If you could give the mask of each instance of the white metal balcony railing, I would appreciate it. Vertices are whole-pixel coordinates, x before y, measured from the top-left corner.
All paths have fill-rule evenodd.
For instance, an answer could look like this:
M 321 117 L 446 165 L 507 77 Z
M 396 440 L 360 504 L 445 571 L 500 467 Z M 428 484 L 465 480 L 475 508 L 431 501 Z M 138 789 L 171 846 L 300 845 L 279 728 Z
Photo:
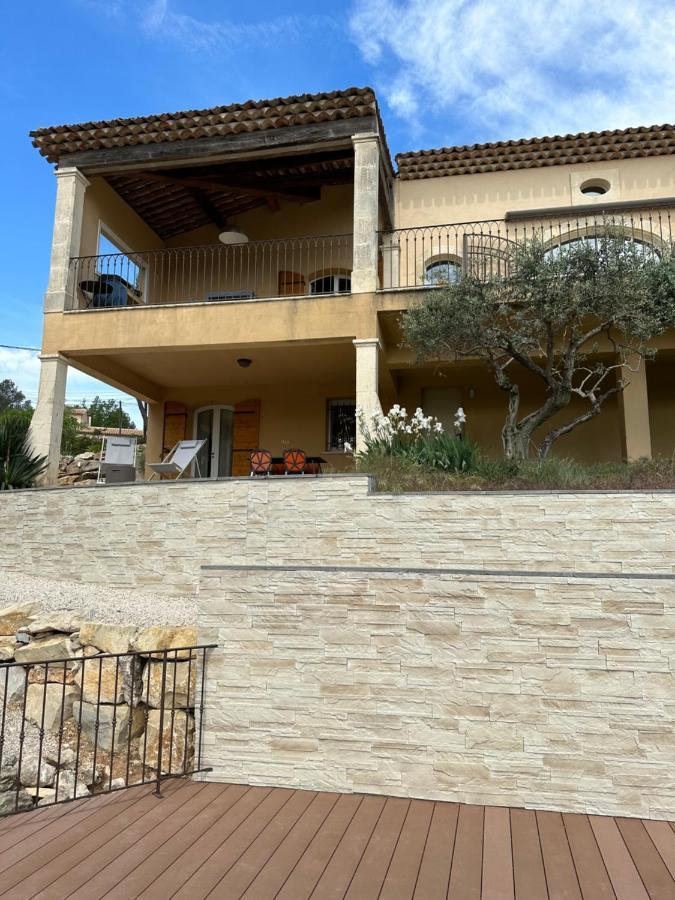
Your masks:
M 72 309 L 95 309 L 240 300 L 349 292 L 351 287 L 352 251 L 352 235 L 325 236 L 248 242 L 235 245 L 219 244 L 89 256 L 70 259 L 69 294 Z
M 635 242 L 646 254 L 658 258 L 673 250 L 675 238 L 675 200 L 667 206 L 659 205 L 595 211 L 570 216 L 567 209 L 564 215 L 557 215 L 551 210 L 512 215 L 502 220 L 490 220 L 399 229 L 380 234 L 380 287 L 385 290 L 427 287 L 455 281 L 463 272 L 482 279 L 506 276 L 512 268 L 514 245 L 536 238 L 554 253 L 567 244 L 580 240 L 589 240 L 609 226 L 628 241 Z

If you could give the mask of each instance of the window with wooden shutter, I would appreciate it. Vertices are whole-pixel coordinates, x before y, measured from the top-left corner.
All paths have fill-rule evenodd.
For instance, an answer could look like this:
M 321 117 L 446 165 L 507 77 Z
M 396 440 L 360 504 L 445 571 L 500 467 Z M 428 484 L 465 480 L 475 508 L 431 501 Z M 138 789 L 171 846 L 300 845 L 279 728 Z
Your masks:
M 166 456 L 178 441 L 186 439 L 188 413 L 186 405 L 171 401 L 166 401 L 164 407 L 164 423 L 163 434 L 162 459 Z
M 279 296 L 287 296 L 304 295 L 306 288 L 306 284 L 304 276 L 300 273 L 284 270 L 280 270 L 278 278 L 278 290 Z
M 260 409 L 262 402 L 258 399 L 249 399 L 236 404 L 234 408 L 233 423 L 233 443 L 232 476 L 244 476 L 249 474 L 249 455 L 251 451 L 259 447 Z

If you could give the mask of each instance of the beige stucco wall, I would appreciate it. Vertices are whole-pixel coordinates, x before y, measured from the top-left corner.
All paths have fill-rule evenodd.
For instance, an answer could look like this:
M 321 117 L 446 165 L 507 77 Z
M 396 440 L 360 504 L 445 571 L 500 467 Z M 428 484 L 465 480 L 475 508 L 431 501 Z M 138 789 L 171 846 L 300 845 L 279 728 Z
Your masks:
M 0 518 L 3 528 L 0 569 L 35 572 L 46 577 L 162 589 L 168 594 L 195 593 L 199 566 L 206 563 L 267 564 L 319 563 L 341 565 L 460 567 L 482 570 L 491 569 L 673 574 L 675 570 L 675 492 L 571 493 L 540 492 L 396 495 L 370 494 L 366 475 L 338 475 L 319 478 L 313 477 L 141 483 L 126 486 L 61 488 L 0 493 Z
M 126 203 L 101 176 L 92 176 L 84 198 L 83 224 L 80 251 L 81 256 L 97 255 L 98 251 L 98 238 L 100 224 L 110 231 L 130 249 L 139 251 L 157 249 L 163 246 L 161 239 Z
M 471 803 L 670 819 L 675 815 L 675 788 L 672 782 L 675 679 L 671 643 L 675 635 L 675 576 L 668 581 L 509 575 L 478 576 L 405 569 L 282 569 L 275 564 L 263 569 L 222 567 L 202 570 L 199 598 L 200 640 L 219 644 L 210 657 L 207 678 L 204 749 L 210 779 L 297 788 L 375 793 Z
M 670 156 L 640 159 L 629 159 L 580 165 L 558 166 L 412 180 L 398 180 L 395 184 L 396 210 L 396 228 L 402 228 L 438 224 L 478 221 L 485 219 L 501 219 L 506 212 L 571 205 L 670 197 L 675 196 L 675 169 Z M 606 194 L 596 200 L 578 192 L 578 180 L 604 176 L 612 186 Z

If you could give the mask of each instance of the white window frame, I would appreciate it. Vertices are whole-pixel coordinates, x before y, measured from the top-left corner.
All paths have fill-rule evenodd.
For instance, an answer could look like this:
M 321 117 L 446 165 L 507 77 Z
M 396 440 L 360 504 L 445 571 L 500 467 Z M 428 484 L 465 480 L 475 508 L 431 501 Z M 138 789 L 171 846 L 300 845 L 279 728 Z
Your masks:
M 97 228 L 96 257 L 107 254 L 99 254 L 101 238 L 102 236 L 116 247 L 121 254 L 131 257 L 135 251 L 110 228 L 104 221 L 99 218 Z M 137 266 L 139 270 L 139 284 L 143 299 L 143 305 L 149 305 L 149 280 L 147 276 L 147 266 L 132 260 L 133 264 Z

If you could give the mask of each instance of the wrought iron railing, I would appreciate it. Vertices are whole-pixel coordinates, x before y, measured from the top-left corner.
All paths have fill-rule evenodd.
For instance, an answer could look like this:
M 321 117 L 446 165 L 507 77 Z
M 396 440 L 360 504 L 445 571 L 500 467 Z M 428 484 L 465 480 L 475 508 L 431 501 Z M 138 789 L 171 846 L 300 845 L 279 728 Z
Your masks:
M 155 793 L 160 796 L 162 780 L 208 771 L 203 765 L 202 741 L 207 655 L 213 644 L 148 651 L 108 653 L 28 663 L 9 663 L 0 665 L 0 816 L 144 784 L 155 784 Z
M 71 258 L 69 286 L 70 306 L 74 309 L 94 309 L 166 304 L 229 301 L 349 292 L 352 264 L 352 235 L 331 235 L 326 236 L 257 241 L 231 245 L 218 244 Z
M 568 243 L 589 238 L 611 225 L 620 234 L 640 245 L 646 253 L 661 256 L 666 252 L 672 252 L 675 236 L 675 204 L 667 206 L 588 211 L 570 216 L 569 211 L 559 216 L 549 211 L 513 214 L 505 219 L 414 227 L 380 233 L 381 270 L 380 275 L 380 289 L 428 287 L 454 281 L 464 272 L 483 279 L 508 275 L 513 263 L 514 246 L 537 237 L 552 252 Z

